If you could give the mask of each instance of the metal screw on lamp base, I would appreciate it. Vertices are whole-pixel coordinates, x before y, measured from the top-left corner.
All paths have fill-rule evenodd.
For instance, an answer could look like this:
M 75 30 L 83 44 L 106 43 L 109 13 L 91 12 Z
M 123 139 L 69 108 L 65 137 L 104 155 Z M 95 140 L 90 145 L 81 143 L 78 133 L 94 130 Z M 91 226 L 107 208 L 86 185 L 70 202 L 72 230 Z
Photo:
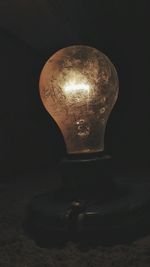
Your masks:
M 90 240 L 90 242 L 107 243 L 127 242 L 147 232 L 149 228 L 150 218 L 149 210 L 150 200 L 150 183 L 141 181 L 135 181 L 135 178 L 126 179 L 121 177 L 117 178 L 112 176 L 111 159 L 109 156 L 95 156 L 84 158 L 77 158 L 63 159 L 60 167 L 62 178 L 62 186 L 56 191 L 52 193 L 48 192 L 44 194 L 39 195 L 33 199 L 29 206 L 28 213 L 28 217 L 25 226 L 30 234 L 37 242 L 40 246 L 48 246 L 53 243 L 59 244 L 65 241 L 70 240 L 86 242 Z

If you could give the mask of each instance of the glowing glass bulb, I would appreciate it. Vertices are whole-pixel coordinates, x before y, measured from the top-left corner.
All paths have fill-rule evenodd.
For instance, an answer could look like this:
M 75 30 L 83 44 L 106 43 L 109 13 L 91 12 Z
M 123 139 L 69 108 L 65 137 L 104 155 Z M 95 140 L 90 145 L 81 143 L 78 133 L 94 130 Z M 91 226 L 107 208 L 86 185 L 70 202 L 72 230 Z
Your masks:
M 60 50 L 53 55 L 46 63 L 41 73 L 40 80 L 40 93 L 42 101 L 46 109 L 54 119 L 59 127 L 63 135 L 66 145 L 68 154 L 77 153 L 90 153 L 102 151 L 104 150 L 104 135 L 107 121 L 110 113 L 116 101 L 118 94 L 118 80 L 117 73 L 114 66 L 110 61 L 103 53 L 96 49 L 88 46 L 77 45 L 75 46 L 71 46 Z

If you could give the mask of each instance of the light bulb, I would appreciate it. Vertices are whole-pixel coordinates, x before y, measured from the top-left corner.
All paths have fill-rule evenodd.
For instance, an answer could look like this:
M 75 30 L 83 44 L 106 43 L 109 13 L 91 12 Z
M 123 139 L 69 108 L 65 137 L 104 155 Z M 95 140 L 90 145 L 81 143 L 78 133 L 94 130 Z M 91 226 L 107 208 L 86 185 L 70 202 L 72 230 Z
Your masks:
M 99 152 L 104 150 L 104 135 L 107 121 L 110 113 L 116 101 L 118 94 L 118 80 L 117 73 L 114 66 L 108 58 L 103 53 L 96 49 L 88 46 L 80 45 L 76 45 L 61 49 L 52 56 L 45 64 L 41 73 L 39 87 L 40 85 L 40 95 L 43 103 L 46 109 L 53 118 L 59 127 L 63 135 L 68 154 L 89 153 Z

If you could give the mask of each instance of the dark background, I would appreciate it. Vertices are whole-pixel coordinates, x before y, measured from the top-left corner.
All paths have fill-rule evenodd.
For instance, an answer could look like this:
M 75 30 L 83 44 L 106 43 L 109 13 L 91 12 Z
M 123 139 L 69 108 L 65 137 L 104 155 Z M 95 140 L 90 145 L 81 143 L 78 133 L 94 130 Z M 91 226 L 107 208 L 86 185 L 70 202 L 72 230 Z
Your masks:
M 120 84 L 119 98 L 108 122 L 105 138 L 105 151 L 113 156 L 116 170 L 131 171 L 149 171 L 150 160 L 149 156 L 150 140 L 149 120 L 150 110 L 150 76 L 149 72 L 150 68 L 149 29 L 150 21 L 148 1 L 138 0 L 134 1 L 124 0 L 95 0 L 91 1 L 83 0 L 77 1 L 61 0 L 15 1 L 2 0 L 0 4 L 0 166 L 0 177 L 12 176 L 21 172 L 25 173 L 29 170 L 52 168 L 59 158 L 65 154 L 65 144 L 57 126 L 44 109 L 40 100 L 38 90 L 38 81 L 41 70 L 47 59 L 60 48 L 74 44 L 85 44 L 93 46 L 105 53 L 113 62 L 118 72 Z
M 60 177 L 56 171 L 57 162 L 65 153 L 65 145 L 61 134 L 57 126 L 44 108 L 39 97 L 38 81 L 41 70 L 47 59 L 60 48 L 74 44 L 85 44 L 93 46 L 105 53 L 113 62 L 118 72 L 120 84 L 119 98 L 109 119 L 105 137 L 105 151 L 113 156 L 115 170 L 129 178 L 145 181 L 149 181 L 150 165 L 149 151 L 150 147 L 150 125 L 149 121 L 150 109 L 150 76 L 149 72 L 150 50 L 150 20 L 148 0 L 52 0 L 0 0 L 0 267 L 11 267 L 87 267 L 124 267 L 150 267 L 150 238 L 149 231 L 146 236 L 138 232 L 136 224 L 134 232 L 137 232 L 137 238 L 130 242 L 130 234 L 126 235 L 128 243 L 113 244 L 109 246 L 99 246 L 95 248 L 84 250 L 69 241 L 61 250 L 56 248 L 46 249 L 42 248 L 26 234 L 23 228 L 28 206 L 34 196 L 46 191 L 52 192 L 59 184 Z

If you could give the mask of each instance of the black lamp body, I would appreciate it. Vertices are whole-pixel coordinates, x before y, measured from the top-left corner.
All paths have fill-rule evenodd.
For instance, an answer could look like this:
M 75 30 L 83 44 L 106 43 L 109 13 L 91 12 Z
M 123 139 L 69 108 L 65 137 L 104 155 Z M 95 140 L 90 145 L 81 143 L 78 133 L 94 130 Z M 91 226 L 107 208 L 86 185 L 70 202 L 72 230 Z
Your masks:
M 33 199 L 28 208 L 28 218 L 26 224 L 30 233 L 38 242 L 44 246 L 55 240 L 56 243 L 72 240 L 87 242 L 87 239 L 91 241 L 106 242 L 119 242 L 132 240 L 138 236 L 143 234 L 148 231 L 150 219 L 149 212 L 150 190 L 150 183 L 145 183 L 134 178 L 130 177 L 130 179 L 118 177 L 114 177 L 111 161 L 111 157 L 103 155 L 92 155 L 92 157 L 81 158 L 75 157 L 67 158 L 62 160 L 60 166 L 60 173 L 62 181 L 60 188 L 54 192 L 49 192 L 39 195 Z

